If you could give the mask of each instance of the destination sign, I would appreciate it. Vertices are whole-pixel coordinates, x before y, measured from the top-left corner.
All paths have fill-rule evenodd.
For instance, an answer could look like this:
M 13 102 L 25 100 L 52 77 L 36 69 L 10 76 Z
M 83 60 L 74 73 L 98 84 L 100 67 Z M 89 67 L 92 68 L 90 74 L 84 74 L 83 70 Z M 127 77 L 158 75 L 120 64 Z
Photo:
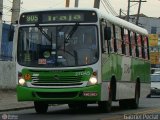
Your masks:
M 39 23 L 37 24 L 53 23 L 61 23 L 78 22 L 97 22 L 98 18 L 97 20 L 97 15 L 95 11 L 89 11 L 85 10 L 87 11 L 81 10 L 61 10 L 57 11 L 47 11 L 31 12 L 21 14 L 19 22 L 21 24 L 35 24 Z
M 56 22 L 71 21 L 76 21 L 81 22 L 79 21 L 84 21 L 84 14 L 49 14 L 41 16 L 43 17 L 42 21 L 43 19 L 43 22 Z
M 26 20 L 26 23 L 35 23 L 39 21 L 39 19 L 38 15 L 27 15 L 25 16 Z

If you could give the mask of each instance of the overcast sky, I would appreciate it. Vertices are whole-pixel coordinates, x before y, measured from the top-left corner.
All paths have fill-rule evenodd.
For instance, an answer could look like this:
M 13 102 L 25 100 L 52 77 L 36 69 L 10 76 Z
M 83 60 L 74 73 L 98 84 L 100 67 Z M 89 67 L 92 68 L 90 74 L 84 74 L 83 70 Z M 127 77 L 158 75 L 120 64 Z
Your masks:
M 56 8 L 60 8 L 65 7 L 65 1 L 67 0 L 21 0 L 21 12 L 25 11 L 26 10 L 41 9 Z M 142 3 L 141 12 L 142 13 L 150 17 L 160 17 L 160 0 L 145 0 L 148 2 L 144 2 Z M 105 1 L 109 1 L 108 2 L 109 5 L 110 3 L 112 10 L 113 8 L 118 15 L 119 13 L 120 7 L 125 15 L 127 13 L 128 1 L 129 0 L 107 0 Z M 2 0 L 4 1 L 4 5 L 3 20 L 8 21 L 10 21 L 11 14 L 10 10 L 12 6 L 12 1 L 14 0 Z M 83 7 L 92 8 L 94 3 L 94 0 L 79 0 L 79 7 Z M 138 9 L 138 4 L 136 3 L 131 3 L 131 7 L 132 6 L 130 10 L 130 14 L 136 14 Z M 104 0 L 100 0 L 102 1 L 101 4 L 100 9 L 104 10 L 104 11 L 112 13 L 108 9 L 103 6 L 105 0 Z M 70 0 L 70 7 L 74 7 L 74 1 L 76 0 Z M 133 1 L 135 0 L 131 0 Z

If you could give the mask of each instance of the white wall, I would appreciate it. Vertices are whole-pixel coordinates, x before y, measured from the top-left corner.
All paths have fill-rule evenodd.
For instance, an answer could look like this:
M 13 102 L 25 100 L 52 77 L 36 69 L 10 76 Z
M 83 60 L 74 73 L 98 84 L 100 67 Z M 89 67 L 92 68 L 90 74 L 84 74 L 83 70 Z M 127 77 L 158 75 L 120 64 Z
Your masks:
M 16 63 L 12 61 L 0 61 L 0 89 L 15 89 L 16 87 Z

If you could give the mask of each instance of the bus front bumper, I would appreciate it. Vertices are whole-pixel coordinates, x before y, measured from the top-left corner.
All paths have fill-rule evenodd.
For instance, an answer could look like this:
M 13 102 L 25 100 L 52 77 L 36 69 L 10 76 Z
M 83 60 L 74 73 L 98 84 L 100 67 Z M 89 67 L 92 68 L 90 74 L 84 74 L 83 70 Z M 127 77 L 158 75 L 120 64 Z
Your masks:
M 91 86 L 80 88 L 60 88 L 56 89 L 52 88 L 32 88 L 20 86 L 17 86 L 17 97 L 18 101 L 43 101 L 55 103 L 65 103 L 83 101 L 90 103 L 91 102 L 96 102 L 100 100 L 101 88 L 100 84 L 92 86 Z

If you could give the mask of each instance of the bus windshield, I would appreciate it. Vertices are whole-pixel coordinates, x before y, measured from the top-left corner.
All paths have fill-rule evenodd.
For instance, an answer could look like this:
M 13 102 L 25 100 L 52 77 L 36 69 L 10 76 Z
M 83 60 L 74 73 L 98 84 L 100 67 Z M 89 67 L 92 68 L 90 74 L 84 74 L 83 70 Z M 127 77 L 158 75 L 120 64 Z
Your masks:
M 98 56 L 99 56 L 98 52 L 97 27 L 94 25 L 82 25 L 77 24 L 73 25 L 68 25 L 64 26 L 60 25 L 52 26 L 24 26 L 19 28 L 19 33 L 17 51 L 18 52 L 17 57 L 18 63 L 25 66 L 34 67 L 68 67 L 81 66 L 93 64 L 98 61 Z

